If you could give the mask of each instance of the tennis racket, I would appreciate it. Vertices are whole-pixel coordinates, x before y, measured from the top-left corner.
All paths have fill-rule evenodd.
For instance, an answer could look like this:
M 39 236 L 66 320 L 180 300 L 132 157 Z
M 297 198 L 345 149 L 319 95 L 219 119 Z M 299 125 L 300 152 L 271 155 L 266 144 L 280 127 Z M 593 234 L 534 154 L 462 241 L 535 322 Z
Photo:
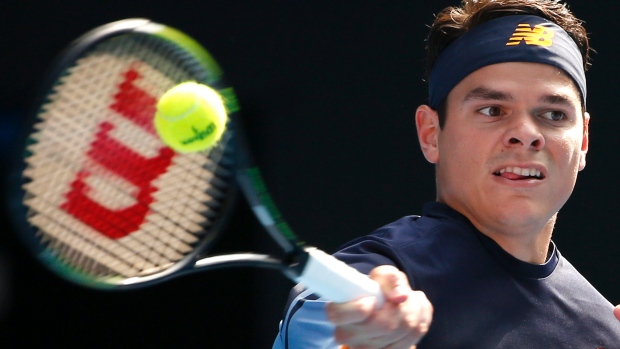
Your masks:
M 351 301 L 370 294 L 382 301 L 382 294 L 376 282 L 322 251 L 302 244 L 278 211 L 250 154 L 242 128 L 237 100 L 231 86 L 226 83 L 222 71 L 211 55 L 194 40 L 178 30 L 143 19 L 127 19 L 102 26 L 87 33 L 70 45 L 56 64 L 31 126 L 21 160 L 19 204 L 15 206 L 22 218 L 18 230 L 43 263 L 70 280 L 91 287 L 105 289 L 122 289 L 148 285 L 191 272 L 225 267 L 246 266 L 276 269 L 326 299 L 337 302 Z M 185 154 L 175 152 L 159 139 L 153 125 L 156 101 L 165 91 L 184 81 L 193 81 L 208 85 L 221 94 L 229 114 L 227 129 L 220 142 L 209 151 Z M 239 187 L 268 234 L 282 249 L 282 256 L 248 253 L 207 255 L 230 218 Z

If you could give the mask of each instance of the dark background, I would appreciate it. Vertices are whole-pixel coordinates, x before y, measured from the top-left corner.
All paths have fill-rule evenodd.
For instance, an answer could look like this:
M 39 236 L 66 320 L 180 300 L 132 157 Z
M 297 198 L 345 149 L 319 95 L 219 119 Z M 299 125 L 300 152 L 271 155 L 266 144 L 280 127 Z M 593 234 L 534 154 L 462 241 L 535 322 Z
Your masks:
M 412 113 L 426 98 L 423 76 L 423 40 L 435 12 L 458 1 L 374 1 L 314 0 L 222 1 L 74 0 L 52 1 L 0 1 L 0 147 L 0 174 L 6 178 L 9 155 L 18 151 L 16 137 L 51 61 L 66 45 L 82 33 L 107 22 L 132 17 L 145 17 L 178 28 L 197 39 L 215 56 L 235 86 L 248 125 L 250 141 L 276 201 L 296 232 L 309 242 L 331 252 L 342 243 L 407 214 L 420 213 L 422 203 L 434 198 L 433 167 L 425 162 L 417 145 Z M 188 276 L 148 288 L 117 293 L 88 290 L 60 279 L 43 268 L 19 242 L 9 224 L 9 211 L 3 209 L 0 219 L 0 347 L 80 347 L 270 348 L 291 282 L 275 272 L 244 269 L 219 271 Z M 597 53 L 589 76 L 589 110 L 592 115 L 590 151 L 586 170 L 582 172 L 574 194 L 560 214 L 554 239 L 565 256 L 613 303 L 620 303 L 618 228 L 617 134 L 620 122 L 616 106 L 618 90 L 617 1 L 570 1 L 571 9 L 585 21 Z M 234 223 L 220 246 L 221 250 L 272 250 L 247 207 L 240 206 Z

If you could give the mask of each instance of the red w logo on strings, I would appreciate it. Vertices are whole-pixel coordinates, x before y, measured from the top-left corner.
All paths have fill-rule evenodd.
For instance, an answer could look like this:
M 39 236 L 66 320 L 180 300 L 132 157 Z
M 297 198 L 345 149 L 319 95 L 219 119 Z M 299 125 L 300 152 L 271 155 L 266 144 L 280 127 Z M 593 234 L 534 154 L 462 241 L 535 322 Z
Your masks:
M 133 195 L 135 203 L 130 206 L 121 208 L 112 208 L 106 207 L 92 198 L 93 189 L 87 184 L 87 180 L 92 174 L 87 167 L 79 170 L 71 185 L 71 189 L 66 195 L 67 201 L 60 207 L 83 222 L 109 238 L 116 239 L 126 236 L 137 230 L 145 221 L 156 190 L 152 183 L 158 177 L 163 174 L 171 163 L 175 153 L 170 148 L 162 146 L 155 157 L 147 158 L 116 139 L 110 133 L 117 127 L 109 121 L 104 121 L 99 124 L 95 139 L 91 144 L 86 156 L 92 161 L 122 179 L 130 183 L 138 189 Z M 152 121 L 156 106 L 156 98 L 136 86 L 135 82 L 141 77 L 138 71 L 133 68 L 124 73 L 124 80 L 118 87 L 118 91 L 114 96 L 114 102 L 109 106 L 112 110 L 157 138 Z

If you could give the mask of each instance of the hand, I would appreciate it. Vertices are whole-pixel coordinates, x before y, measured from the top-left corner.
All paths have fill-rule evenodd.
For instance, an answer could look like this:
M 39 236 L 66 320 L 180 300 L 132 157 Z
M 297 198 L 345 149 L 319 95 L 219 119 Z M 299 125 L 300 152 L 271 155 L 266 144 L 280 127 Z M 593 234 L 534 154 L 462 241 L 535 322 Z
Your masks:
M 371 271 L 369 276 L 379 283 L 384 294 L 385 302 L 381 308 L 376 309 L 376 299 L 372 297 L 366 297 L 353 302 L 341 303 L 329 303 L 326 308 L 328 318 L 335 326 L 334 336 L 336 341 L 347 346 L 351 349 L 377 349 L 381 348 L 398 349 L 406 349 L 415 348 L 415 346 L 427 332 L 431 323 L 433 308 L 423 291 L 413 291 L 410 286 L 406 275 L 393 266 L 379 266 Z

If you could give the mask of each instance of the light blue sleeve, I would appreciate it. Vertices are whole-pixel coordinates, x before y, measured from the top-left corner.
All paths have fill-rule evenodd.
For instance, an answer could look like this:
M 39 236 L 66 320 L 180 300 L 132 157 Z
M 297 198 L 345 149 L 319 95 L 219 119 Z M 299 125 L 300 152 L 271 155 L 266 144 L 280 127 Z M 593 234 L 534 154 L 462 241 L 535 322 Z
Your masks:
M 339 344 L 335 343 L 333 336 L 334 327 L 328 320 L 326 316 L 325 309 L 326 301 L 319 299 L 305 298 L 312 295 L 310 291 L 304 291 L 297 296 L 291 303 L 287 311 L 285 318 L 280 322 L 279 331 L 272 349 L 336 349 L 341 348 Z

